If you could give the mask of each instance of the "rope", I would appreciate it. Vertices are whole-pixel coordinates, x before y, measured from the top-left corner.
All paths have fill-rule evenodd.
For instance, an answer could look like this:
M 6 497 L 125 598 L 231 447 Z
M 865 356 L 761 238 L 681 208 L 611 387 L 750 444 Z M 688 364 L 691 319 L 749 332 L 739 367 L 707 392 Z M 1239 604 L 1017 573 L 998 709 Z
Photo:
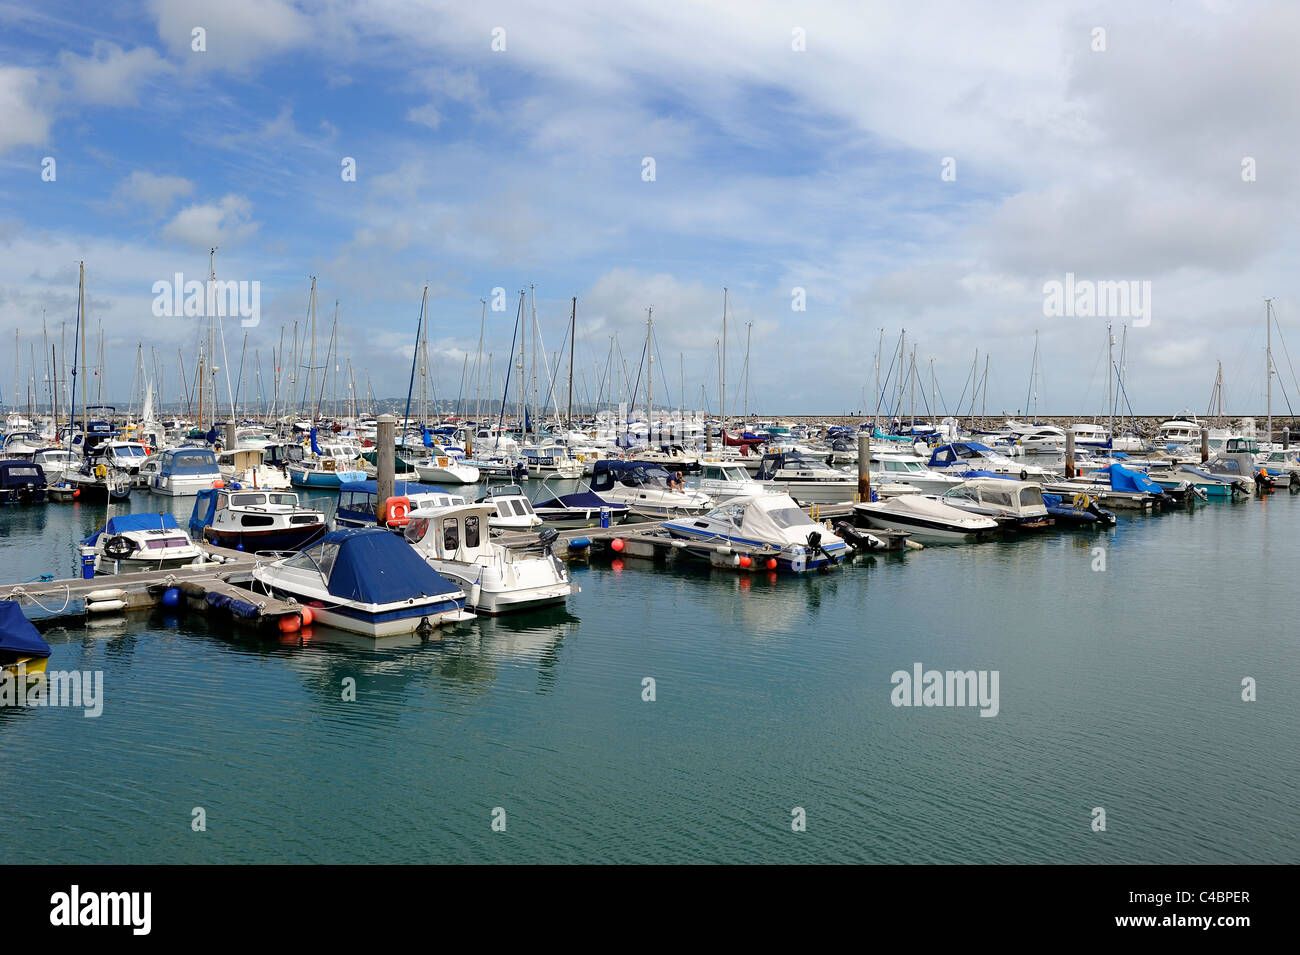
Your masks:
M 66 591 L 65 600 L 62 606 L 56 610 L 51 609 L 43 604 L 34 596 L 29 593 L 21 586 L 15 587 L 10 593 L 9 598 L 22 597 L 32 601 L 35 604 L 48 613 L 57 615 L 61 613 L 67 608 L 70 603 L 71 595 L 70 585 L 66 584 L 64 586 Z

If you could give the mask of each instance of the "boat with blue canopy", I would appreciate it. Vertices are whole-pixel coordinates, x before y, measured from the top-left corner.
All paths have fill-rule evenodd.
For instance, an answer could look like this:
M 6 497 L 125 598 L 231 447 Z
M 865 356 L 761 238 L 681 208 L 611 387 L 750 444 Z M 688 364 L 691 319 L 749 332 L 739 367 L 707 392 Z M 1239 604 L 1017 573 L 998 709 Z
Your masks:
M 200 562 L 204 559 L 204 553 L 177 523 L 174 516 L 168 513 L 137 513 L 110 517 L 100 529 L 81 541 L 80 550 L 84 556 L 93 556 L 96 574 L 111 574 L 145 570 L 171 569 Z
M 394 484 L 394 496 L 386 501 L 378 501 L 377 480 L 362 480 L 347 482 L 340 486 L 335 522 L 338 527 L 374 527 L 382 524 L 400 533 L 408 518 L 431 515 L 435 511 L 468 503 L 465 497 L 436 485 L 398 479 Z
M 465 609 L 466 594 L 455 584 L 434 570 L 405 539 L 379 527 L 338 529 L 294 556 L 257 567 L 253 570 L 254 590 L 311 607 L 314 619 L 322 624 L 377 638 L 413 632 L 429 633 L 438 625 L 474 619 Z
M 52 649 L 24 614 L 19 602 L 11 600 L 2 600 L 0 604 L 0 671 L 35 673 L 44 673 Z

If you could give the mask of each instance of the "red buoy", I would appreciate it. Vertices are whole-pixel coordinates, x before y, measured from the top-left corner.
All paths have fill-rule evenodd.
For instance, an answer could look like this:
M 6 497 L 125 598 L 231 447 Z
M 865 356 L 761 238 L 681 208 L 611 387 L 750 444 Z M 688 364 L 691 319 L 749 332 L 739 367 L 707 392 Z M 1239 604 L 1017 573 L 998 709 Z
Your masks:
M 625 541 L 620 538 L 614 538 L 611 543 L 611 549 L 620 554 L 625 548 Z
M 78 487 L 78 489 L 74 489 L 72 495 L 74 499 L 79 498 L 81 491 Z
M 777 560 L 774 558 L 769 558 L 766 563 L 766 568 L 769 570 L 774 570 L 777 568 L 778 564 Z
M 303 606 L 300 612 L 302 626 L 309 626 L 313 623 L 314 615 L 310 606 Z
M 290 614 L 284 616 L 279 619 L 278 624 L 280 631 L 284 633 L 293 633 L 298 631 L 302 627 L 302 622 L 298 616 L 294 614 Z
M 739 558 L 739 566 L 743 568 L 749 568 L 752 564 L 752 559 L 747 555 L 741 555 Z

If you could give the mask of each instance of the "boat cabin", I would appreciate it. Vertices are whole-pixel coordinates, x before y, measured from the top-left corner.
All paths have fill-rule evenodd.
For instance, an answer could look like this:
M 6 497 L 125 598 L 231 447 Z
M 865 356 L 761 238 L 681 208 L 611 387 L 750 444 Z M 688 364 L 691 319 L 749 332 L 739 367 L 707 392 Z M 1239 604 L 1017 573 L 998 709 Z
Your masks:
M 378 488 L 375 480 L 345 482 L 340 485 L 336 517 L 337 524 L 342 527 L 377 527 L 384 502 L 378 501 Z M 408 517 L 426 514 L 450 507 L 467 504 L 466 499 L 439 486 L 398 479 L 394 485 L 394 497 L 406 499 Z M 400 531 L 402 524 L 395 524 L 395 529 Z

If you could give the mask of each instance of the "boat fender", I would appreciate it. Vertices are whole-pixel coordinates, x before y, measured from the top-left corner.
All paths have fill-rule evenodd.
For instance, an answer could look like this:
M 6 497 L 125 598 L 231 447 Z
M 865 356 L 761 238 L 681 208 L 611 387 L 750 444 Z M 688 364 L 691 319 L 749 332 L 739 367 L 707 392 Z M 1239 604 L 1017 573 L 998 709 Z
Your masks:
M 588 548 L 591 544 L 591 539 L 584 537 L 581 537 L 570 540 L 568 545 L 570 550 L 579 550 Z
M 1027 480 L 1028 476 L 1027 470 L 1022 468 L 1019 475 L 1019 480 L 1023 481 Z
M 86 601 L 85 608 L 88 613 L 96 613 L 116 611 L 124 609 L 126 605 L 126 601 L 118 599 L 119 600 L 107 600 L 96 602 Z
M 90 592 L 85 598 L 87 602 L 93 602 L 112 601 L 119 600 L 125 597 L 125 590 L 118 588 L 111 588 L 109 589 L 102 589 Z
M 480 606 L 482 590 L 482 585 L 480 581 L 475 581 L 471 587 L 470 600 L 471 605 L 476 609 Z

